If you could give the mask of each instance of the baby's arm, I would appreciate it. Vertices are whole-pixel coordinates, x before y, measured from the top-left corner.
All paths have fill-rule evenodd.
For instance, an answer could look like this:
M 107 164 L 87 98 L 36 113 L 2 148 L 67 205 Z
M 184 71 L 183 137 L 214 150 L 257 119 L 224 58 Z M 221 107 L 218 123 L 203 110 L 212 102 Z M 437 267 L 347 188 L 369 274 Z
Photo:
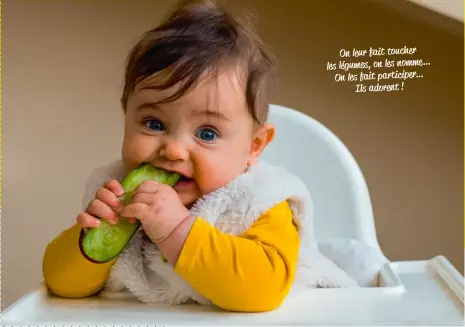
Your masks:
M 108 277 L 110 269 L 115 260 L 102 264 L 93 263 L 83 256 L 79 244 L 79 240 L 82 229 L 80 225 L 76 224 L 59 235 L 47 246 L 42 265 L 44 281 L 51 293 L 61 297 L 72 298 L 82 298 L 92 295 L 101 290 Z
M 188 218 L 163 242 L 158 246 L 169 262 L 175 263 L 175 271 L 195 288 L 200 293 L 211 300 L 216 305 L 226 310 L 248 312 L 270 311 L 278 307 L 287 295 L 294 279 L 300 241 L 298 233 L 292 221 L 292 214 L 287 202 L 282 202 L 260 217 L 250 229 L 238 237 L 223 233 L 202 219 Z
M 56 237 L 47 247 L 43 258 L 42 267 L 44 281 L 50 292 L 58 296 L 69 298 L 81 298 L 89 296 L 101 290 L 108 278 L 110 270 L 116 259 L 106 263 L 100 264 L 89 261 L 82 253 L 80 247 L 80 239 L 82 228 L 80 224 L 75 224 Z M 90 176 L 85 186 L 83 200 L 83 208 L 87 207 L 89 203 L 95 196 L 95 192 L 104 182 L 108 178 L 114 176 L 120 177 L 122 169 L 121 163 L 118 161 L 103 167 L 97 168 Z

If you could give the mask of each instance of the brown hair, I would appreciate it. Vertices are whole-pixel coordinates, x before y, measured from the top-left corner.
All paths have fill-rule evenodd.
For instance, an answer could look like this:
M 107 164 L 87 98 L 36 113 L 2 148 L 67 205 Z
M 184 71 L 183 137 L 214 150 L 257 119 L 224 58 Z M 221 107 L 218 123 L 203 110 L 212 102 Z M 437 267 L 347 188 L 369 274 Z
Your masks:
M 176 93 L 161 102 L 165 103 L 176 100 L 185 94 L 200 81 L 201 77 L 207 72 L 216 72 L 227 65 L 237 65 L 243 74 L 245 97 L 247 105 L 255 123 L 261 125 L 266 121 L 271 94 L 275 79 L 275 58 L 265 50 L 265 47 L 251 26 L 249 19 L 244 21 L 239 17 L 234 17 L 212 1 L 206 0 L 181 0 L 168 17 L 156 28 L 145 33 L 129 54 L 126 66 L 123 94 L 121 100 L 125 112 L 129 96 L 140 82 L 146 81 L 154 75 L 163 74 L 167 78 L 157 79 L 156 83 L 150 81 L 148 89 L 165 90 L 180 83 L 180 86 Z

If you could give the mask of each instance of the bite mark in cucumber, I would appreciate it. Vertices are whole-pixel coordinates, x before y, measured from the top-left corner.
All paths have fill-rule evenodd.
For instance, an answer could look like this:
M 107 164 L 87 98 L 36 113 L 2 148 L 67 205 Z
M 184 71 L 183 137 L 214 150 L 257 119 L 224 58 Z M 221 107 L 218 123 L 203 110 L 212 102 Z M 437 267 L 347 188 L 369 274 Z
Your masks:
M 140 221 L 136 220 L 134 223 L 130 223 L 127 218 L 120 217 L 118 224 L 110 224 L 101 218 L 99 226 L 88 230 L 80 240 L 82 253 L 91 261 L 99 263 L 105 263 L 115 258 L 122 252 L 134 235 L 140 226 Z M 138 186 L 145 180 L 153 180 L 157 182 L 169 185 L 174 186 L 180 178 L 179 174 L 170 172 L 154 167 L 149 164 L 145 164 L 130 172 L 123 180 L 121 184 L 124 190 L 124 195 L 120 198 L 125 206 L 130 202 L 133 193 Z

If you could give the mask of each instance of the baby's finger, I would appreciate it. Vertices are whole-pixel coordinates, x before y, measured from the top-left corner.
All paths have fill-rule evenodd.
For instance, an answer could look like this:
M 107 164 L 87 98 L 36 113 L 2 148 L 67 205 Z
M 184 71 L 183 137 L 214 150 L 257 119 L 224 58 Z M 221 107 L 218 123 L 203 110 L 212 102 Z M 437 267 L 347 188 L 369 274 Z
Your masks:
M 133 195 L 131 199 L 131 203 L 140 203 L 150 205 L 155 203 L 157 197 L 158 196 L 154 194 L 142 193 L 137 193 Z
M 87 208 L 86 212 L 91 215 L 95 217 L 98 217 L 107 221 L 110 223 L 117 223 L 118 221 L 118 216 L 109 206 L 98 199 L 93 199 Z
M 102 187 L 96 192 L 95 198 L 101 201 L 113 209 L 118 212 L 122 209 L 123 206 L 119 198 L 113 192 L 106 188 Z
M 136 189 L 134 193 L 136 194 L 139 193 L 152 193 L 152 194 L 157 192 L 165 185 L 156 182 L 152 180 L 146 180 L 140 184 Z
M 124 217 L 128 217 L 135 218 L 140 220 L 144 220 L 149 218 L 151 215 L 152 211 L 150 206 L 146 204 L 142 203 L 133 203 L 124 207 L 122 211 L 121 212 L 121 216 Z
M 124 194 L 124 190 L 122 186 L 118 181 L 113 179 L 114 180 L 108 180 L 104 183 L 103 187 L 109 190 L 117 196 L 119 197 Z
M 77 217 L 76 220 L 81 227 L 86 228 L 94 228 L 99 226 L 100 224 L 100 220 L 92 216 L 87 213 L 83 212 L 84 213 L 80 213 Z

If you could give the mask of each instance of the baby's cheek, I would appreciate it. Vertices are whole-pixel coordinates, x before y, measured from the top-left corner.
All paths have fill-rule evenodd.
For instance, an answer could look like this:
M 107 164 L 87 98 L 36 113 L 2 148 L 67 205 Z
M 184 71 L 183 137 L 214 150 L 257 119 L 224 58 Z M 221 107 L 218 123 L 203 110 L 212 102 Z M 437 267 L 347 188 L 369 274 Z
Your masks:
M 203 179 L 202 184 L 200 187 L 203 194 L 209 193 L 227 184 L 229 181 L 224 175 L 220 175 L 211 173 L 209 175 L 204 178 Z
M 234 164 L 229 165 L 226 163 L 221 162 L 217 162 L 205 161 L 199 168 L 197 182 L 203 194 L 209 193 L 227 184 L 238 175 L 238 174 L 234 168 Z
M 153 146 L 143 138 L 139 137 L 126 137 L 123 143 L 122 156 L 124 164 L 127 169 L 131 170 L 139 166 L 143 162 L 151 159 Z

